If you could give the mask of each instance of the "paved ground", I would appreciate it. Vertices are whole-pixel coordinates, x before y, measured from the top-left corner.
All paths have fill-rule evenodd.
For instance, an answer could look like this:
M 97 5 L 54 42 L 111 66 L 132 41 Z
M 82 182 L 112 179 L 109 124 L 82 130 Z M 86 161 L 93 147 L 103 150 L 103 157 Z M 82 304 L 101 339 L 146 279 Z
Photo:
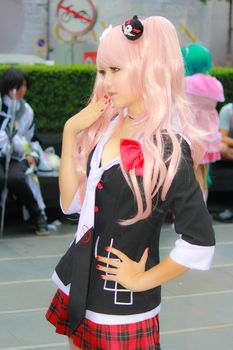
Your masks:
M 75 226 L 68 224 L 62 225 L 57 232 L 48 237 L 36 237 L 23 226 L 12 224 L 8 221 L 5 236 L 0 242 L 0 350 L 32 350 L 36 349 L 53 350 L 64 350 L 68 349 L 66 339 L 62 336 L 55 334 L 53 328 L 44 318 L 44 314 L 54 292 L 55 288 L 50 279 L 51 274 L 59 258 L 66 249 L 74 234 Z M 163 287 L 163 302 L 161 318 L 161 338 L 162 350 L 233 350 L 233 344 L 233 224 L 215 224 L 217 247 L 212 269 L 208 272 L 202 272 L 192 271 Z M 170 229 L 170 225 L 166 223 L 161 236 L 161 255 L 167 255 L 177 235 Z

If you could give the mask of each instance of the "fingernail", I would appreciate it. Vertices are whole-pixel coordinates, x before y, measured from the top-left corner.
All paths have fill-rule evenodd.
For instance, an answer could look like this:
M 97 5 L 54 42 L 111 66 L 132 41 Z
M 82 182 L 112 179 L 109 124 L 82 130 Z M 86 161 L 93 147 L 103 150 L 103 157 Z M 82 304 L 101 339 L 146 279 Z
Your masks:
M 102 275 L 98 276 L 102 279 L 104 279 L 104 275 Z
M 100 267 L 100 265 L 96 265 L 96 269 L 99 269 Z
M 104 248 L 107 252 L 109 249 L 109 247 L 107 246 Z
M 109 103 L 109 101 L 107 101 L 106 100 L 105 105 Z
M 147 253 L 151 252 L 150 251 L 150 248 L 147 248 Z
M 96 256 L 96 260 L 99 260 L 101 258 L 98 256 Z
M 104 109 L 101 109 L 100 112 L 103 113 L 104 111 Z
M 107 99 L 109 97 L 106 95 L 104 95 L 104 98 Z

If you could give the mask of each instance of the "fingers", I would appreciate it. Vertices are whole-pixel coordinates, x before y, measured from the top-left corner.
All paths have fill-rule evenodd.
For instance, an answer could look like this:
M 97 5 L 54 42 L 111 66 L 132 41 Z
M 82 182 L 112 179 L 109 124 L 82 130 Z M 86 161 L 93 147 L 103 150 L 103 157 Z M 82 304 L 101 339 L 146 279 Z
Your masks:
M 111 100 L 108 95 L 103 95 L 105 96 L 96 102 L 92 102 L 96 107 L 100 114 L 102 114 L 108 106 L 111 101 Z
M 115 255 L 122 261 L 126 260 L 128 259 L 127 255 L 126 255 L 122 252 L 115 248 L 111 247 L 105 247 L 105 249 L 106 251 L 111 253 Z
M 106 94 L 102 100 L 101 98 L 101 103 L 99 109 L 100 107 L 100 114 L 104 113 L 106 109 L 111 101 L 109 97 L 108 97 Z
M 106 264 L 107 266 L 111 266 L 117 268 L 119 267 L 121 262 L 120 261 L 119 259 L 111 259 L 100 256 L 96 257 L 96 260 L 98 260 L 98 262 L 102 262 Z
M 101 275 L 100 278 L 104 280 L 117 282 L 117 276 L 115 275 L 111 275 L 107 274 L 105 275 Z
M 110 253 L 113 254 L 119 258 L 120 259 L 112 259 L 100 256 L 96 257 L 97 260 L 111 266 L 115 267 L 119 267 L 120 263 L 128 260 L 129 259 L 127 255 L 115 248 L 111 247 L 106 247 L 105 250 Z M 148 258 L 149 248 L 146 248 L 144 251 L 142 256 L 139 262 L 145 264 Z
M 100 265 L 97 265 L 96 268 L 97 269 L 101 271 L 108 273 L 106 274 L 116 275 L 117 273 L 117 268 L 111 268 Z

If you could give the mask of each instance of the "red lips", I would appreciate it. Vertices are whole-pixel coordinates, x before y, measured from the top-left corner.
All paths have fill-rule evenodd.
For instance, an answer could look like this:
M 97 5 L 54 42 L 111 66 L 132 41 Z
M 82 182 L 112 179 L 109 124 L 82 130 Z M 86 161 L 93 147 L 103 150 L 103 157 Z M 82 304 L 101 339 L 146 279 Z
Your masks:
M 109 91 L 108 95 L 110 98 L 114 96 L 115 94 L 116 96 L 116 93 L 110 92 Z

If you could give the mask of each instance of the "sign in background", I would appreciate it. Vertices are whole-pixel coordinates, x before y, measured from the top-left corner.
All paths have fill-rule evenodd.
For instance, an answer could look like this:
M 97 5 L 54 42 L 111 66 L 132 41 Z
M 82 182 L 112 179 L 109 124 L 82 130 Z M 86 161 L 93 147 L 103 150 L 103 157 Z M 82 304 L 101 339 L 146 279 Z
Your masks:
M 68 51 L 75 52 L 77 43 L 82 43 L 83 49 L 87 44 L 87 51 L 92 51 L 98 46 L 98 39 L 104 28 L 110 24 L 118 24 L 135 14 L 142 16 L 159 15 L 165 16 L 173 22 L 177 28 L 180 39 L 181 45 L 186 45 L 192 41 L 196 40 L 207 46 L 212 52 L 216 63 L 223 63 L 226 46 L 227 28 L 227 19 L 228 1 L 222 1 L 212 0 L 205 6 L 198 0 L 103 0 L 64 0 L 64 6 L 71 9 L 72 15 L 72 8 L 82 12 L 85 17 L 91 2 L 96 8 L 97 12 L 97 16 L 94 27 L 87 33 L 79 35 L 73 35 L 62 27 L 59 23 L 57 16 L 57 9 L 62 0 L 0 0 L 0 53 L 13 53 L 36 54 L 42 57 L 47 55 L 48 46 L 50 50 L 50 59 L 56 58 L 55 52 L 59 52 L 61 56 L 64 45 L 64 57 L 68 55 Z
M 209 8 L 208 6 L 204 6 L 197 0 L 149 0 L 145 1 L 137 0 L 93 0 L 92 2 L 97 9 L 98 15 L 96 23 L 92 31 L 85 35 L 85 40 L 82 36 L 80 39 L 90 42 L 98 42 L 98 38 L 105 27 L 110 24 L 115 25 L 123 22 L 128 18 L 135 14 L 142 16 L 159 15 L 164 16 L 171 20 L 176 26 L 180 33 L 181 38 L 185 41 L 190 40 L 190 37 L 199 38 L 203 41 L 208 41 L 208 34 L 209 20 L 208 16 Z M 51 4 L 51 18 L 52 26 L 54 29 L 54 35 L 51 39 L 52 42 L 57 41 L 67 40 L 68 36 L 59 25 L 55 15 L 58 1 L 53 1 Z M 69 0 L 71 4 L 80 2 L 80 0 Z M 180 24 L 183 29 L 179 31 Z M 188 38 L 187 33 L 191 36 Z

